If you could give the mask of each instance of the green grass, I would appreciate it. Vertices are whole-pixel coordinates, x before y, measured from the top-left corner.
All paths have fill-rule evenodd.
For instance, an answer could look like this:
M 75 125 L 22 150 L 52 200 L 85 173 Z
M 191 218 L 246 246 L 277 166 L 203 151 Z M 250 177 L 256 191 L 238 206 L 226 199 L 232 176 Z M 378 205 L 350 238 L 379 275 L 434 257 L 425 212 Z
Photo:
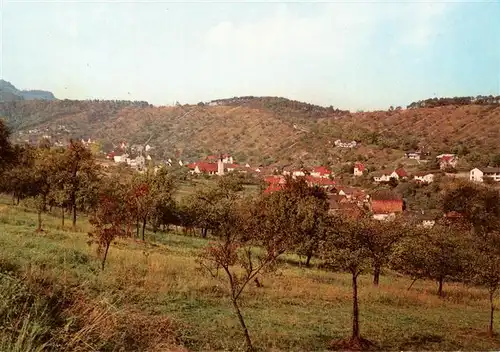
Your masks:
M 63 323 L 58 336 L 69 339 L 76 334 L 84 336 L 86 342 L 103 350 L 116 350 L 128 344 L 119 336 L 125 331 L 138 339 L 133 330 L 153 332 L 158 328 L 144 328 L 144 321 L 167 319 L 172 322 L 172 341 L 191 350 L 243 350 L 243 339 L 229 301 L 225 283 L 203 273 L 195 261 L 197 253 L 208 243 L 204 239 L 173 234 L 148 234 L 149 244 L 144 244 L 131 240 L 118 241 L 111 246 L 106 271 L 100 272 L 94 247 L 88 247 L 86 231 L 91 227 L 81 218 L 76 231 L 60 229 L 60 219 L 44 214 L 45 233 L 35 233 L 36 214 L 24 208 L 0 204 L 0 272 L 10 279 L 0 280 L 0 292 L 12 292 L 1 296 L 3 305 L 14 291 L 8 282 L 13 280 L 20 285 L 26 282 L 45 283 L 43 290 L 81 298 L 62 310 L 64 319 L 80 322 L 66 334 Z M 368 275 L 361 278 L 360 289 L 361 331 L 364 337 L 373 341 L 383 350 L 484 350 L 499 349 L 500 339 L 486 337 L 489 309 L 486 291 L 457 284 L 445 284 L 446 297 L 442 300 L 435 295 L 436 286 L 433 282 L 417 281 L 411 290 L 407 291 L 410 280 L 389 273 L 381 278 L 379 289 L 371 287 L 371 279 Z M 325 272 L 316 268 L 307 269 L 296 264 L 297 256 L 289 255 L 283 261 L 277 271 L 262 278 L 264 288 L 250 287 L 243 297 L 242 308 L 255 344 L 260 350 L 325 350 L 332 339 L 339 339 L 350 335 L 351 301 L 350 277 L 346 274 Z M 43 311 L 29 314 L 32 306 L 19 317 L 14 333 L 0 330 L 0 350 L 35 351 L 43 347 L 47 327 L 55 325 Z M 82 298 L 86 309 L 100 309 L 102 318 L 111 313 L 115 320 L 114 330 L 106 329 L 100 319 L 88 321 L 92 315 L 79 307 Z M 114 346 L 103 343 L 113 335 Z M 148 335 L 147 339 L 160 338 Z

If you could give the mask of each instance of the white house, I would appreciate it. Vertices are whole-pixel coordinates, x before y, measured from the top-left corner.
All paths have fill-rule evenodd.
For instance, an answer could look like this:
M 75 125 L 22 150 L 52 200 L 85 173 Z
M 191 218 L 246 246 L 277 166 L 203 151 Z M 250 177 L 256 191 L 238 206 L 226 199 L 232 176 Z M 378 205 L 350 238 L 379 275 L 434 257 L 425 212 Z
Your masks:
M 484 182 L 484 177 L 490 177 L 493 181 L 498 182 L 500 181 L 500 168 L 475 168 L 470 171 L 470 181 L 480 182 Z
M 342 140 L 338 139 L 334 142 L 335 147 L 336 146 L 342 148 L 354 148 L 357 146 L 357 142 L 356 141 L 344 142 Z
M 113 159 L 115 163 L 126 163 L 129 156 L 128 154 L 123 154 L 123 155 L 116 156 L 118 155 L 113 156 Z
M 397 180 L 407 178 L 407 174 L 405 170 L 401 168 L 398 168 L 400 169 L 382 171 L 373 173 L 373 178 L 375 182 L 388 182 L 393 178 Z
M 419 182 L 426 183 L 432 183 L 434 180 L 435 175 L 433 173 L 423 171 L 425 172 L 419 172 L 414 174 L 414 180 Z
M 417 151 L 408 151 L 410 152 L 406 152 L 405 154 L 408 159 L 419 160 L 421 159 L 421 152 Z

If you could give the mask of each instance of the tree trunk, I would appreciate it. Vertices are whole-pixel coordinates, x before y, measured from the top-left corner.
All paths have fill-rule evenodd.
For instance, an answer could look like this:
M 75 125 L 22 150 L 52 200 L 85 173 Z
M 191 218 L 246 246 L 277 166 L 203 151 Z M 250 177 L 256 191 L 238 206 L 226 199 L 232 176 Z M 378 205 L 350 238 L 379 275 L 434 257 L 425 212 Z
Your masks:
M 359 341 L 360 337 L 359 324 L 359 315 L 358 298 L 358 294 L 357 279 L 358 275 L 356 273 L 352 273 L 352 279 L 353 301 L 353 315 L 352 336 L 351 340 Z
M 207 236 L 207 234 L 208 230 L 206 228 L 202 228 L 202 238 L 206 238 Z
M 443 282 L 444 280 L 441 276 L 438 280 L 438 295 L 439 297 L 443 297 Z
M 15 205 L 16 203 L 16 197 L 14 192 L 12 195 L 12 205 Z
M 489 336 L 493 336 L 494 334 L 494 312 L 495 308 L 494 303 L 494 296 L 495 290 L 490 290 L 489 294 L 490 308 L 490 322 L 488 332 Z
M 61 207 L 61 223 L 63 228 L 64 228 L 65 216 L 65 211 L 64 207 Z
M 39 207 L 37 215 L 38 217 L 38 226 L 37 231 L 40 232 L 42 231 L 42 217 L 41 219 L 42 209 L 40 208 Z
M 305 263 L 306 267 L 310 267 L 310 262 L 312 257 L 312 253 L 308 253 L 306 258 L 306 262 Z
M 373 285 L 377 287 L 378 287 L 379 283 L 380 274 L 381 270 L 381 266 L 379 263 L 375 263 L 374 265 L 373 280 Z
M 18 194 L 17 199 L 17 204 L 15 205 L 19 205 L 20 201 L 20 197 Z
M 142 240 L 145 241 L 145 232 L 147 219 L 145 218 L 143 219 L 142 230 Z
M 139 238 L 140 229 L 140 225 L 139 218 L 137 218 L 136 221 L 136 238 Z
M 103 259 L 101 264 L 101 268 L 103 272 L 104 270 L 105 264 L 107 257 L 108 252 L 110 244 L 110 242 L 106 244 L 105 253 L 104 251 Z
M 242 315 L 236 299 L 232 298 L 232 303 L 238 317 L 240 324 L 245 336 L 245 339 L 247 347 L 247 351 L 253 351 L 253 348 L 249 333 L 243 317 Z
M 73 199 L 73 204 L 72 208 L 73 216 L 72 223 L 74 229 L 76 227 L 77 213 L 76 198 L 74 201 Z

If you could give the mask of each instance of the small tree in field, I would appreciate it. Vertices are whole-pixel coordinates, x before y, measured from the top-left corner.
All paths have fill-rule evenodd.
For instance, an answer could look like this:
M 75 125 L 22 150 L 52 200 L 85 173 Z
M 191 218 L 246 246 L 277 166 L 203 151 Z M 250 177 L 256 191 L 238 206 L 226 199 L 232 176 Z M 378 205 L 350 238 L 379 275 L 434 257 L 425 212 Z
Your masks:
M 358 282 L 358 277 L 369 269 L 372 261 L 370 252 L 367 246 L 367 238 L 374 236 L 375 229 L 371 221 L 364 219 L 345 221 L 341 223 L 337 218 L 333 223 L 332 228 L 326 239 L 322 244 L 321 251 L 327 267 L 336 270 L 345 270 L 351 274 L 352 284 L 353 305 L 352 316 L 352 335 L 348 341 L 334 342 L 334 345 L 344 349 L 364 349 L 371 346 L 371 342 L 361 337 L 359 325 Z
M 242 294 L 250 282 L 255 280 L 259 274 L 274 267 L 277 259 L 284 252 L 288 245 L 288 239 L 282 237 L 283 231 L 274 231 L 280 224 L 273 221 L 272 204 L 267 197 L 259 200 L 254 203 L 250 200 L 243 200 L 237 204 L 233 202 L 219 202 L 217 209 L 218 214 L 215 218 L 221 220 L 215 228 L 214 233 L 220 240 L 214 242 L 205 249 L 200 256 L 200 261 L 203 267 L 215 277 L 219 277 L 219 271 L 221 270 L 229 286 L 230 298 L 245 338 L 246 350 L 253 350 L 253 344 L 239 304 Z
M 99 193 L 99 203 L 94 213 L 90 218 L 90 222 L 94 228 L 94 232 L 89 234 L 91 237 L 91 243 L 97 243 L 97 254 L 102 257 L 101 262 L 101 269 L 104 270 L 105 265 L 110 245 L 116 237 L 126 237 L 131 235 L 132 218 L 130 210 L 131 206 L 130 196 L 125 192 L 119 183 L 119 180 L 111 180 L 103 185 Z
M 384 221 L 382 222 L 374 220 L 370 223 L 373 227 L 372 236 L 364 236 L 365 245 L 372 260 L 373 274 L 373 285 L 378 287 L 380 278 L 381 270 L 389 261 L 395 246 L 403 237 L 408 236 L 411 230 L 400 220 L 398 219 L 394 221 Z
M 488 290 L 490 306 L 490 319 L 488 329 L 488 334 L 493 337 L 494 333 L 494 315 L 495 307 L 494 300 L 496 295 L 497 297 L 500 287 L 500 233 L 497 231 L 486 234 L 488 236 L 475 236 L 473 241 L 474 247 L 473 273 L 472 280 L 473 283 L 484 287 Z
M 444 282 L 450 280 L 454 281 L 461 280 L 467 275 L 470 269 L 470 260 L 467 242 L 467 238 L 462 227 L 439 224 L 430 229 L 421 229 L 416 236 L 412 236 L 402 241 L 395 252 L 393 258 L 393 268 L 405 274 L 413 277 L 414 281 L 418 279 L 428 279 L 435 280 L 438 284 L 437 294 L 442 298 L 444 294 L 443 289 Z

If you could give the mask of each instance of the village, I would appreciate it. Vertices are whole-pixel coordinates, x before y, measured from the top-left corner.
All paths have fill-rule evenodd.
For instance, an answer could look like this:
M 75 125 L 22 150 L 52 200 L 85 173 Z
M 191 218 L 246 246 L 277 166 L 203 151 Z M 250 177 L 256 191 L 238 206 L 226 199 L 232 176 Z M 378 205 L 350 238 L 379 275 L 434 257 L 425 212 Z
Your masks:
M 425 227 L 432 227 L 441 214 L 422 210 L 416 211 L 409 210 L 405 199 L 393 189 L 374 189 L 368 190 L 364 187 L 356 187 L 345 183 L 345 175 L 339 177 L 332 170 L 325 166 L 295 168 L 291 166 L 280 167 L 268 166 L 252 166 L 248 163 L 240 164 L 228 153 L 216 155 L 209 155 L 201 160 L 190 162 L 179 160 L 174 162 L 171 158 L 160 163 L 166 167 L 171 167 L 174 163 L 189 170 L 190 174 L 194 176 L 215 177 L 230 174 L 241 174 L 264 181 L 266 186 L 263 192 L 267 194 L 279 191 L 283 188 L 288 177 L 295 178 L 303 178 L 310 187 L 316 186 L 325 190 L 328 196 L 329 204 L 329 211 L 333 214 L 339 214 L 356 218 L 362 215 L 365 210 L 369 211 L 375 220 L 389 220 L 401 215 L 408 217 Z M 369 172 L 365 164 L 361 162 L 354 162 L 352 172 L 351 179 L 362 178 L 369 181 L 372 185 L 396 185 L 400 182 L 412 182 L 420 185 L 433 183 L 437 177 L 443 176 L 468 178 L 472 182 L 500 182 L 500 168 L 475 168 L 466 173 L 457 174 L 448 172 L 457 167 L 458 155 L 446 153 L 435 156 L 439 169 L 423 171 L 410 172 L 401 167 Z M 135 157 L 131 158 L 126 151 L 122 154 L 114 153 L 107 154 L 106 158 L 116 163 L 123 163 L 129 165 L 132 169 L 142 172 L 146 169 L 147 161 L 152 159 L 148 153 L 153 147 L 148 145 L 127 147 L 126 143 L 122 143 L 118 150 L 131 150 Z M 405 153 L 405 159 L 426 162 L 423 158 L 429 156 L 419 151 L 410 151 Z M 341 148 L 356 148 L 356 142 L 343 142 L 336 140 L 335 145 Z M 452 218 L 455 214 L 443 214 Z M 160 166 L 156 165 L 155 170 Z

